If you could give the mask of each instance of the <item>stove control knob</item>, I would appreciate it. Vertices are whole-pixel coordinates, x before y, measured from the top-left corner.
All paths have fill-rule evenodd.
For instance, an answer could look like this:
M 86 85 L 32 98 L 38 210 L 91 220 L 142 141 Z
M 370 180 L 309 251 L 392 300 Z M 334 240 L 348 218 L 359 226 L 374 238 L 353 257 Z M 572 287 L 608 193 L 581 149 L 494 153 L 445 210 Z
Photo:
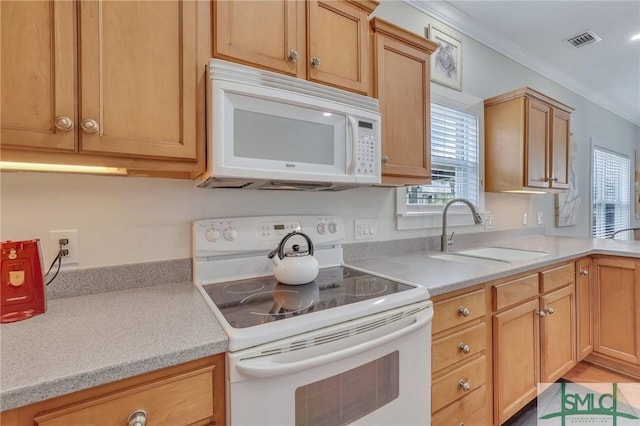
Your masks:
M 320 234 L 324 234 L 325 232 L 325 224 L 323 223 L 318 223 L 316 227 L 317 232 Z
M 337 226 L 335 222 L 331 222 L 330 224 L 329 222 L 328 228 L 330 233 L 336 233 L 337 229 Z
M 206 239 L 211 242 L 214 242 L 221 238 L 220 237 L 220 231 L 214 228 L 211 228 L 206 231 L 205 236 Z
M 236 231 L 233 227 L 229 227 L 224 230 L 223 235 L 226 241 L 234 241 L 237 236 L 237 229 Z

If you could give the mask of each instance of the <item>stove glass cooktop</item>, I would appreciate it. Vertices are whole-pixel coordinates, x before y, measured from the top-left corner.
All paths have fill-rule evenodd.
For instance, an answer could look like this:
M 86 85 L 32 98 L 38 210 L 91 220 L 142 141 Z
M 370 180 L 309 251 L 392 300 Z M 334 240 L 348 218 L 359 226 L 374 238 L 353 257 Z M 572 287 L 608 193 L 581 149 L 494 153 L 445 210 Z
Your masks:
M 345 267 L 321 268 L 317 278 L 312 283 L 301 285 L 287 285 L 280 283 L 272 276 L 261 277 L 214 284 L 202 285 L 205 291 L 232 327 L 243 328 L 276 321 L 309 313 L 329 309 L 408 290 L 414 287 Z

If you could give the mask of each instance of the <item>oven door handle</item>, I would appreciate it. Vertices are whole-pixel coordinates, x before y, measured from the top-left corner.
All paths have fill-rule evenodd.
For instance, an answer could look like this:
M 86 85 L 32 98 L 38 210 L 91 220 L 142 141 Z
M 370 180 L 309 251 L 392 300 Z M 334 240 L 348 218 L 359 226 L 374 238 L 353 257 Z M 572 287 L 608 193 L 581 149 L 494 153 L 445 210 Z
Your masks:
M 236 365 L 237 371 L 247 376 L 258 378 L 267 378 L 290 374 L 316 367 L 347 358 L 373 349 L 379 347 L 428 325 L 431 321 L 433 316 L 433 311 L 430 309 L 428 315 L 424 315 L 412 324 L 390 333 L 366 342 L 340 350 L 327 353 L 313 358 L 305 359 L 298 361 L 279 363 L 273 362 L 277 355 L 244 359 L 238 359 Z

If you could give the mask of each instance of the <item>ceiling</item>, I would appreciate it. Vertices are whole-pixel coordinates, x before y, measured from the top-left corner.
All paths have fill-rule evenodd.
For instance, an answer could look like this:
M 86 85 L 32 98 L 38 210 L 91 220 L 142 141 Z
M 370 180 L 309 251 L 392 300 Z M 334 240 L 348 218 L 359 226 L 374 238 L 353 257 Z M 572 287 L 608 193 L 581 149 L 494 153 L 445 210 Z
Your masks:
M 506 1 L 442 1 L 406 0 L 412 5 L 462 32 L 628 120 L 640 127 L 640 40 L 630 41 L 632 35 L 640 33 L 640 1 L 591 1 L 573 0 L 551 1 L 514 0 Z M 565 40 L 586 30 L 593 30 L 603 40 L 577 48 L 571 45 Z

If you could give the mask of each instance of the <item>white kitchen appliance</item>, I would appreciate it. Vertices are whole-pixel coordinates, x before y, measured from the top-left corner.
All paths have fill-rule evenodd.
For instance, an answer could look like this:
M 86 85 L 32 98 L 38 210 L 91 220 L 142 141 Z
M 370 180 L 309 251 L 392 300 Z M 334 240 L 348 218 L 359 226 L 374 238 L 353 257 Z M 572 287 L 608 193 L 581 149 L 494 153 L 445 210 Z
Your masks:
M 229 337 L 228 351 L 226 357 L 227 424 L 232 425 L 388 425 L 430 425 L 431 401 L 431 325 L 433 307 L 425 288 L 344 265 L 340 243 L 344 241 L 344 224 L 340 217 L 317 215 L 219 218 L 195 221 L 193 225 L 193 259 L 194 281 Z M 272 263 L 266 256 L 291 231 L 303 232 L 313 241 L 315 255 L 320 265 L 318 277 L 308 285 L 286 285 L 278 282 L 272 274 Z M 295 236 L 288 239 L 287 245 L 305 244 L 305 240 Z
M 380 149 L 381 138 L 379 106 L 377 99 L 283 75 L 213 58 L 209 61 L 208 101 L 208 150 L 207 172 L 195 179 L 198 187 L 318 190 L 340 190 L 365 185 L 379 184 L 381 180 Z

